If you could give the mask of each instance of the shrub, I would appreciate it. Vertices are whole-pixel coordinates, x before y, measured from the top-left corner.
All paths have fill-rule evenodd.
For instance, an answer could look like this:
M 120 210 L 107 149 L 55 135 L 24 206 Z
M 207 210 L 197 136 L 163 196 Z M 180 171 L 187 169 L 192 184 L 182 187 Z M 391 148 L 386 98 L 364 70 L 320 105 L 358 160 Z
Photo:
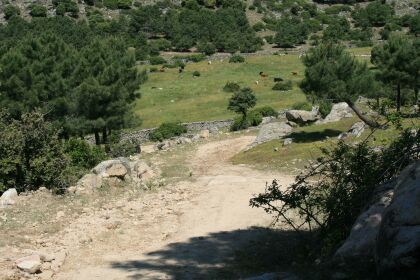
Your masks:
M 309 103 L 305 102 L 297 102 L 299 103 L 295 103 L 292 107 L 292 109 L 297 110 L 301 110 L 310 111 L 312 110 L 312 106 Z
M 198 51 L 203 53 L 207 55 L 211 55 L 215 53 L 217 50 L 214 44 L 210 42 L 203 42 L 198 44 L 197 49 Z
M 261 31 L 265 29 L 265 27 L 264 23 L 260 22 L 256 23 L 253 27 L 254 31 L 259 32 L 257 31 Z
M 178 136 L 182 134 L 187 132 L 187 131 L 186 127 L 179 123 L 163 123 L 154 131 L 149 136 L 150 140 L 155 141 L 161 141 L 165 139 L 168 139 L 172 137 Z
M 201 76 L 200 72 L 198 71 L 194 71 L 193 74 L 194 77 L 198 77 Z
M 274 44 L 274 36 L 272 35 L 266 35 L 268 36 L 264 36 L 264 38 L 268 44 Z
M 149 60 L 150 64 L 153 65 L 165 64 L 166 62 L 167 61 L 163 58 L 159 56 L 152 56 L 154 57 L 150 57 Z
M 131 7 L 132 1 L 130 0 L 104 0 L 102 1 L 104 6 L 110 9 L 128 9 Z M 100 1 L 95 1 L 98 2 Z M 96 2 L 95 4 L 97 4 Z
M 151 73 L 158 72 L 158 68 L 156 67 L 151 67 L 149 70 Z
M 47 8 L 45 6 L 37 4 L 34 4 L 30 6 L 30 15 L 33 17 L 46 17 L 47 15 Z
M 167 63 L 163 65 L 163 67 L 172 69 L 177 67 L 177 65 L 173 64 L 169 64 Z
M 223 88 L 223 91 L 228 92 L 235 92 L 240 90 L 240 88 L 239 84 L 238 84 L 234 82 L 227 82 Z
M 331 111 L 332 107 L 332 104 L 333 103 L 324 101 L 325 102 L 321 102 L 318 104 L 319 108 L 319 113 L 321 114 L 322 118 L 325 118 Z
M 276 110 L 269 106 L 263 106 L 265 107 L 261 107 L 254 110 L 253 111 L 258 113 L 262 115 L 262 117 L 268 117 L 272 116 L 274 117 L 278 117 L 278 112 Z
M 11 18 L 12 16 L 16 16 L 20 15 L 20 9 L 17 7 L 13 5 L 6 5 L 4 9 L 5 19 L 7 20 Z
M 137 154 L 141 152 L 140 145 L 140 143 L 134 140 L 130 140 L 132 141 L 124 141 L 118 142 L 108 145 L 107 150 L 108 155 L 113 158 L 118 157 L 127 157 L 131 155 Z
M 282 91 L 286 91 L 291 90 L 293 86 L 292 87 L 292 83 L 289 79 L 288 81 L 281 82 L 277 82 L 273 87 L 272 89 L 275 90 Z
M 245 58 L 243 56 L 236 54 L 234 55 L 232 55 L 229 59 L 229 63 L 241 63 L 245 62 Z
M 251 110 L 244 120 L 243 116 L 235 118 L 233 123 L 230 128 L 231 131 L 237 131 L 241 130 L 246 129 L 253 126 L 258 126 L 262 121 L 262 114 L 256 110 L 252 111 Z
M 63 152 L 62 145 L 58 138 L 58 132 L 50 122 L 45 121 L 42 113 L 38 112 L 23 114 L 19 120 L 12 120 L 8 114 L 0 112 L 0 193 L 9 188 L 16 188 L 19 192 L 24 191 L 35 190 L 42 186 L 52 189 L 60 189 L 66 185 L 62 176 L 65 169 L 68 165 L 68 161 Z
M 420 143 L 420 134 L 418 130 L 416 136 L 407 129 L 401 133 L 399 137 L 380 153 L 369 147 L 369 139 L 356 145 L 339 142 L 337 146 L 330 150 L 322 149 L 323 156 L 304 173 L 296 177 L 295 183 L 288 187 L 284 188 L 275 180 L 266 188 L 266 192 L 251 199 L 251 206 L 256 207 L 262 207 L 266 212 L 274 214 L 296 230 L 306 228 L 311 231 L 316 230 L 320 235 L 324 254 L 328 255 L 334 251 L 348 235 L 357 217 L 371 200 L 378 185 L 391 179 L 398 175 L 403 168 L 413 161 L 420 159 L 420 153 L 417 147 Z M 277 209 L 276 205 L 283 205 Z
M 90 145 L 84 140 L 80 139 L 72 138 L 65 143 L 64 147 L 64 151 L 69 157 L 72 165 L 79 167 L 87 168 L 91 168 L 95 166 L 100 162 L 107 158 L 105 151 L 99 146 L 95 145 Z
M 175 60 L 174 63 L 175 66 L 178 67 L 185 67 L 186 65 L 183 61 L 179 60 Z

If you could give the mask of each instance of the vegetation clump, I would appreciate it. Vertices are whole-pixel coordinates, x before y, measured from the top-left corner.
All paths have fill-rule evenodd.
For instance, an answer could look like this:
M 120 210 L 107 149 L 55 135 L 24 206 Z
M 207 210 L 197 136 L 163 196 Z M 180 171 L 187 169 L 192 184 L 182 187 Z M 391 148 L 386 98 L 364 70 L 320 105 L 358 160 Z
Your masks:
M 292 89 L 293 88 L 292 83 L 289 79 L 288 81 L 278 82 L 274 85 L 272 89 L 278 91 L 287 91 Z
M 223 91 L 228 92 L 235 92 L 240 90 L 240 85 L 234 82 L 227 82 L 223 88 Z
M 300 102 L 296 103 L 292 105 L 292 109 L 297 110 L 311 111 L 312 110 L 312 106 L 309 103 L 305 102 Z
M 245 58 L 243 56 L 236 54 L 234 55 L 232 55 L 229 59 L 229 63 L 241 63 L 245 62 Z
M 164 123 L 162 124 L 155 130 L 150 134 L 149 139 L 153 141 L 162 141 L 176 136 L 180 136 L 182 134 L 187 132 L 187 131 L 186 127 L 179 123 L 171 122 L 173 123 Z

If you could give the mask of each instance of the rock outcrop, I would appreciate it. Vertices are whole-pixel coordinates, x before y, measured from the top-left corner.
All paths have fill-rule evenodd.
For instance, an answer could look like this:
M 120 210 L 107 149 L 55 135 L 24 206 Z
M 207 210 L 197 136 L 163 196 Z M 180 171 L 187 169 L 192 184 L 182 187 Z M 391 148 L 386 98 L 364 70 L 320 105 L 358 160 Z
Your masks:
M 262 126 L 256 139 L 254 143 L 254 145 L 281 138 L 288 135 L 292 132 L 292 127 L 287 124 L 284 122 L 271 122 L 273 123 L 269 123 Z
M 318 109 L 314 108 L 313 109 L 312 111 L 296 110 L 290 110 L 286 112 L 286 118 L 288 121 L 296 123 L 300 125 L 304 125 L 309 124 L 315 122 L 321 118 L 319 114 Z
M 156 172 L 143 160 L 138 156 L 133 156 L 129 158 L 119 158 L 105 161 L 100 163 L 94 168 L 93 168 L 91 173 L 85 175 L 78 181 L 76 185 L 69 188 L 67 192 L 79 194 L 91 192 L 106 185 L 106 186 L 115 187 L 121 185 L 123 181 L 139 184 L 149 181 L 156 176 Z
M 352 261 L 363 262 L 374 259 L 376 262 L 377 270 L 382 276 L 385 275 L 391 279 L 403 279 L 391 277 L 404 275 L 405 279 L 416 279 L 420 274 L 420 160 L 413 164 L 405 168 L 397 178 L 381 186 L 377 189 L 372 204 L 357 219 L 352 228 L 350 235 L 344 243 L 337 251 L 335 255 L 336 260 L 341 261 Z
M 345 102 L 341 102 L 333 105 L 331 110 L 329 114 L 322 120 L 318 121 L 320 123 L 326 123 L 335 122 L 339 121 L 344 118 L 349 118 L 353 117 L 353 112 L 351 108 Z
M 402 172 L 397 181 L 393 200 L 389 207 L 385 211 L 379 232 L 376 247 L 376 253 L 375 257 L 378 270 L 384 275 L 398 274 L 402 272 L 407 275 L 407 279 L 416 279 L 410 277 L 415 275 L 420 276 L 420 160 L 408 167 Z
M 391 181 L 377 188 L 371 204 L 357 219 L 352 228 L 349 236 L 345 242 L 337 251 L 334 257 L 342 261 L 350 261 L 362 258 L 367 259 L 373 259 L 376 245 L 376 240 L 384 213 L 386 208 L 390 205 L 394 192 L 395 181 Z

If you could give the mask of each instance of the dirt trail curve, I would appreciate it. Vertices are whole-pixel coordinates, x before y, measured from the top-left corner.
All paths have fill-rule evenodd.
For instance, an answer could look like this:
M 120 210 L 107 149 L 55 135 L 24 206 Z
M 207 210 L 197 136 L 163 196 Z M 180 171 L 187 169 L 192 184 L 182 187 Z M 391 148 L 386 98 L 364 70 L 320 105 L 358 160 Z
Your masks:
M 92 214 L 97 218 L 88 223 L 84 222 L 87 243 L 73 248 L 71 243 L 66 244 L 69 253 L 65 264 L 54 279 L 112 279 L 216 279 L 229 278 L 233 275 L 226 272 L 226 264 L 232 259 L 235 249 L 254 237 L 260 231 L 254 227 L 267 227 L 272 219 L 261 210 L 249 207 L 249 198 L 254 194 L 264 190 L 265 182 L 275 177 L 284 183 L 290 182 L 293 178 L 253 170 L 243 166 L 234 166 L 229 163 L 229 159 L 253 141 L 254 137 L 244 136 L 238 138 L 209 142 L 199 146 L 197 151 L 191 155 L 190 162 L 194 180 L 180 182 L 156 193 L 151 193 L 137 200 L 119 202 L 115 208 L 106 208 Z M 114 225 L 117 229 L 109 231 Z M 108 225 L 106 229 L 102 224 Z

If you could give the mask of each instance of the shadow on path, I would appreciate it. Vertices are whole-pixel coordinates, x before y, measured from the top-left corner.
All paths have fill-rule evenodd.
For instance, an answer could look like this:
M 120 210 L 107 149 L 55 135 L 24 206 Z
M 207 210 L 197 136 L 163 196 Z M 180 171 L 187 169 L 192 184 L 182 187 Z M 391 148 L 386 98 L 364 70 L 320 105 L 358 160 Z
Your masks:
M 265 228 L 255 227 L 245 230 L 212 233 L 206 236 L 190 238 L 187 242 L 175 243 L 170 244 L 161 250 L 151 252 L 141 259 L 124 262 L 111 262 L 111 268 L 128 271 L 133 279 L 236 279 L 268 272 L 289 270 L 298 247 L 298 237 L 296 232 L 275 230 Z

